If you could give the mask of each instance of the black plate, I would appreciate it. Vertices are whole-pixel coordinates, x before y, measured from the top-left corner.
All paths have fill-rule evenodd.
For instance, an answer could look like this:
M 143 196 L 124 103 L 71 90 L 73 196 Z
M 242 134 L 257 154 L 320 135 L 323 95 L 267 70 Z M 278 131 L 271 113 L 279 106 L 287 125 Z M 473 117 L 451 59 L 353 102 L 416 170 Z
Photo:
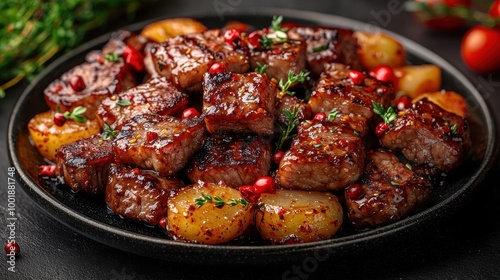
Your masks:
M 435 54 L 413 42 L 390 32 L 381 30 L 398 38 L 404 45 L 408 53 L 408 60 L 414 64 L 431 63 L 441 66 L 442 72 L 443 88 L 459 92 L 466 97 L 471 111 L 472 135 L 475 149 L 461 168 L 445 179 L 444 184 L 436 186 L 427 207 L 420 212 L 394 224 L 361 232 L 343 229 L 333 239 L 304 244 L 277 246 L 260 246 L 222 245 L 214 246 L 190 244 L 167 240 L 163 232 L 156 228 L 148 227 L 142 224 L 122 219 L 108 212 L 104 202 L 84 195 L 55 187 L 45 187 L 38 183 L 38 166 L 46 163 L 29 141 L 27 123 L 35 114 L 48 110 L 43 98 L 43 90 L 52 81 L 71 68 L 83 62 L 84 56 L 89 50 L 98 49 L 109 39 L 109 34 L 96 38 L 65 55 L 53 63 L 27 88 L 18 101 L 11 117 L 8 130 L 9 152 L 12 161 L 22 182 L 23 188 L 38 205 L 56 219 L 78 232 L 104 244 L 123 250 L 151 257 L 187 263 L 210 264 L 269 264 L 304 260 L 305 256 L 324 257 L 326 253 L 331 260 L 350 254 L 358 254 L 382 245 L 390 241 L 407 240 L 418 236 L 418 232 L 430 230 L 432 225 L 446 218 L 447 214 L 463 204 L 471 193 L 480 183 L 493 162 L 495 146 L 495 134 L 492 116 L 480 94 L 466 78 L 447 62 Z M 374 31 L 376 27 L 359 22 L 335 16 L 301 11 L 264 9 L 266 10 L 251 10 L 233 15 L 225 15 L 225 21 L 238 20 L 260 27 L 269 24 L 273 14 L 280 14 L 285 16 L 286 21 L 329 26 L 337 26 L 360 30 Z M 224 23 L 215 15 L 175 15 L 179 16 L 191 16 L 203 22 L 209 27 L 221 27 Z M 131 25 L 127 29 L 137 31 L 151 21 Z

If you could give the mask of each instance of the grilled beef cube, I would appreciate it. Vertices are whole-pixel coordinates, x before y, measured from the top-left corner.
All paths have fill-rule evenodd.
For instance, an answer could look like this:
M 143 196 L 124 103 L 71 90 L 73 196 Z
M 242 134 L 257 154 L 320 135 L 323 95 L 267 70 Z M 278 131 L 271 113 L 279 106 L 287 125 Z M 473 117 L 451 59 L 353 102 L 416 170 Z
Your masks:
M 327 113 L 335 109 L 342 114 L 348 114 L 353 113 L 367 118 L 369 124 L 372 120 L 374 115 L 372 101 L 382 105 L 384 108 L 389 106 L 395 95 L 391 84 L 379 81 L 369 76 L 365 77 L 360 84 L 355 84 L 348 75 L 349 70 L 338 67 L 331 67 L 337 65 L 327 65 L 325 72 L 322 73 L 321 77 L 308 102 L 311 106 L 313 113 L 323 112 Z
M 203 86 L 204 91 L 203 98 L 203 109 L 207 130 L 211 133 L 222 131 L 230 131 L 238 133 L 247 133 L 252 132 L 258 134 L 269 135 L 273 134 L 274 122 L 274 104 L 277 91 L 275 85 L 264 75 L 253 72 L 243 74 L 225 73 L 205 74 Z
M 415 172 L 421 175 L 433 175 L 443 172 L 449 171 L 457 167 L 463 159 L 466 150 L 468 146 L 468 137 L 469 132 L 468 128 L 467 121 L 461 117 L 445 110 L 424 98 L 415 103 L 409 108 L 399 112 L 398 116 L 392 123 L 388 130 L 383 133 L 380 138 L 381 145 L 397 152 L 401 151 L 403 155 L 412 165 Z
M 276 100 L 275 117 L 276 121 L 281 124 L 286 124 L 289 120 L 283 112 L 286 110 L 293 112 L 293 110 L 299 110 L 299 113 L 297 117 L 299 121 L 307 120 L 312 118 L 312 111 L 310 106 L 302 100 L 294 96 L 285 95 Z
M 156 71 L 161 75 L 172 81 L 175 85 L 188 92 L 201 91 L 202 87 L 203 76 L 214 63 L 223 63 L 228 72 L 239 73 L 245 73 L 249 68 L 248 58 L 244 50 L 236 49 L 231 45 L 226 43 L 220 30 L 216 29 L 197 34 L 189 34 L 168 39 L 164 42 L 153 47 L 151 51 Z
M 59 148 L 56 154 L 56 163 L 64 179 L 65 184 L 69 185 L 72 190 L 77 191 L 82 190 L 90 194 L 96 195 L 100 195 L 104 193 L 106 187 L 109 168 L 110 164 L 114 162 L 114 157 L 110 141 L 105 141 L 101 139 L 100 135 L 95 135 L 89 138 L 79 140 L 75 142 L 63 145 Z
M 132 32 L 127 30 L 119 30 L 112 33 L 110 39 L 103 48 L 102 51 L 103 54 L 113 53 L 116 54 L 121 54 L 127 45 L 144 54 L 144 49 L 148 40 L 147 38 L 141 35 Z
M 343 189 L 343 188 L 359 179 L 363 172 L 365 155 L 364 148 L 361 137 L 355 134 L 354 130 L 347 124 L 325 121 L 321 122 L 305 121 L 299 126 L 297 135 L 292 142 L 291 147 L 286 153 L 280 164 L 277 172 L 277 176 L 282 187 L 286 189 L 293 189 L 323 191 Z
M 105 193 L 105 200 L 108 206 L 114 213 L 130 219 L 144 222 L 153 225 L 159 224 L 160 219 L 167 216 L 167 203 L 172 191 L 180 188 L 184 186 L 183 182 L 176 178 L 164 178 L 151 171 L 142 170 L 113 164 L 111 165 Z
M 363 116 L 352 113 L 347 114 L 335 113 L 335 110 L 332 115 L 336 117 L 331 120 L 333 122 L 340 123 L 344 123 L 350 126 L 355 132 L 357 134 L 362 137 L 364 137 L 369 132 L 368 119 Z M 331 111 L 327 116 L 331 115 L 332 113 Z
M 180 115 L 182 111 L 187 107 L 188 101 L 187 95 L 181 92 L 163 77 L 157 77 L 151 79 L 145 83 L 105 99 L 100 106 L 97 112 L 98 117 L 101 122 L 101 124 L 105 122 L 114 128 L 119 130 L 124 123 L 133 117 L 144 113 L 148 113 L 162 115 L 171 115 L 175 116 Z
M 351 69 L 362 70 L 362 67 L 357 52 L 358 47 L 356 39 L 352 36 L 353 32 L 347 29 L 333 28 L 299 26 L 291 28 L 288 32 L 290 38 L 298 40 L 305 40 L 307 45 L 307 61 L 312 73 L 318 76 L 325 70 L 325 63 L 341 63 L 349 66 Z
M 252 185 L 259 177 L 268 175 L 271 164 L 271 145 L 269 141 L 258 136 L 250 135 L 222 134 L 215 134 L 207 139 L 202 150 L 197 154 L 191 163 L 187 168 L 187 176 L 194 184 L 200 180 L 211 183 L 218 183 L 222 181 L 229 186 L 235 188 L 245 185 Z
M 111 62 L 105 59 L 101 61 L 86 62 L 73 68 L 51 83 L 44 91 L 46 102 L 52 110 L 71 111 L 76 107 L 81 106 L 88 108 L 84 115 L 90 119 L 94 119 L 98 107 L 104 99 L 123 90 L 128 90 L 136 85 L 136 80 L 129 68 L 124 62 L 122 58 L 118 58 L 117 62 Z
M 117 163 L 127 164 L 145 169 L 152 169 L 158 172 L 163 176 L 171 176 L 183 168 L 194 154 L 202 147 L 205 131 L 202 118 L 180 119 L 174 117 L 149 114 L 143 114 L 134 117 L 123 125 L 121 130 L 114 141 L 114 148 Z
M 251 69 L 259 68 L 259 65 L 267 65 L 268 67 L 265 72 L 268 77 L 272 79 L 287 81 L 289 72 L 291 72 L 297 75 L 302 71 L 306 69 L 306 42 L 299 40 L 288 40 L 287 42 L 281 43 L 272 43 L 268 49 L 263 48 L 262 46 L 255 48 L 250 48 L 249 53 Z
M 358 228 L 369 227 L 374 227 L 394 222 L 406 217 L 410 214 L 417 210 L 428 200 L 431 190 L 431 184 L 425 179 L 417 175 L 408 168 L 393 154 L 387 151 L 379 150 L 377 151 L 371 151 L 367 154 L 365 173 L 360 181 L 345 190 L 345 199 L 348 211 L 349 218 L 353 225 Z

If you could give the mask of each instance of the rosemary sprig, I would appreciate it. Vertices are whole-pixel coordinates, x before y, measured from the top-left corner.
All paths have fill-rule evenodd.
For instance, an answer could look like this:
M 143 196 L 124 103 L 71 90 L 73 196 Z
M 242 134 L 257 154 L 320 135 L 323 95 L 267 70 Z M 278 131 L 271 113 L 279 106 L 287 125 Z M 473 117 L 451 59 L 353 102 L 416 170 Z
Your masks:
M 300 123 L 298 119 L 299 109 L 298 109 L 294 107 L 291 111 L 289 110 L 283 110 L 283 113 L 287 118 L 288 119 L 284 126 L 280 125 L 278 125 L 279 131 L 279 135 L 278 139 L 276 143 L 276 151 L 279 151 L 287 140 L 291 139 L 296 135 L 292 133 L 299 124 Z
M 297 83 L 303 83 L 307 80 L 310 73 L 310 72 L 306 71 L 302 71 L 297 75 L 291 71 L 289 71 L 286 83 L 283 79 L 280 79 L 279 84 L 278 84 L 282 92 L 288 94 L 292 96 L 296 93 L 291 91 L 290 92 L 289 88 L 292 84 Z
M 378 104 L 374 101 L 372 101 L 373 108 L 373 112 L 378 115 L 382 117 L 383 121 L 388 124 L 390 124 L 397 116 L 397 114 L 395 112 L 393 107 L 388 107 L 386 111 L 380 104 Z
M 76 121 L 80 123 L 85 123 L 87 120 L 87 118 L 82 115 L 86 112 L 87 108 L 81 106 L 77 106 L 71 111 L 73 112 L 65 111 L 63 115 L 65 119 L 71 119 Z

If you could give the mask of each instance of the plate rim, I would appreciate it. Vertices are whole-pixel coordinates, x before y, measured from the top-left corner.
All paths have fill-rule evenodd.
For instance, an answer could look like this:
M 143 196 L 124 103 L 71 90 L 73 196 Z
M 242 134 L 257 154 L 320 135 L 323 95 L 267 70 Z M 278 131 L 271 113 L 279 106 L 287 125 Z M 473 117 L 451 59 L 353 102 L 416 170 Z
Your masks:
M 455 67 L 432 51 L 407 38 L 385 29 L 359 21 L 340 16 L 316 12 L 277 8 L 245 8 L 245 10 L 225 13 L 229 18 L 237 15 L 248 16 L 271 17 L 278 14 L 282 15 L 286 18 L 291 18 L 317 22 L 323 24 L 360 30 L 364 27 L 371 26 L 400 40 L 408 53 L 437 64 L 445 71 L 456 77 L 457 81 L 473 96 L 485 118 L 485 130 L 490 134 L 487 139 L 488 145 L 478 170 L 472 177 L 468 178 L 462 187 L 451 195 L 438 203 L 398 222 L 365 232 L 343 237 L 309 243 L 289 245 L 268 245 L 248 246 L 208 245 L 179 242 L 132 232 L 114 227 L 74 211 L 69 207 L 61 203 L 27 176 L 16 155 L 16 146 L 17 132 L 15 124 L 17 119 L 14 114 L 10 116 L 8 127 L 8 143 L 9 157 L 14 166 L 28 196 L 36 202 L 35 204 L 58 221 L 75 231 L 92 239 L 118 249 L 141 254 L 141 251 L 124 249 L 123 244 L 132 245 L 131 249 L 144 243 L 162 248 L 174 248 L 171 250 L 208 253 L 214 255 L 224 254 L 234 256 L 250 252 L 257 255 L 266 254 L 281 254 L 289 252 L 299 252 L 324 249 L 337 249 L 357 243 L 364 243 L 403 231 L 443 211 L 449 211 L 461 196 L 465 196 L 481 183 L 494 162 L 497 138 L 493 114 L 480 93 L 466 76 Z M 68 60 L 104 43 L 109 39 L 111 32 L 92 39 L 63 55 L 48 65 L 38 77 L 30 83 L 16 102 L 12 112 L 18 112 L 36 86 L 40 82 L 56 68 Z M 187 16 L 200 19 L 219 16 L 215 13 L 197 12 L 186 12 L 184 13 L 168 13 L 162 16 L 120 27 L 122 29 L 135 30 L 157 20 L 166 18 Z M 265 264 L 269 260 L 263 260 L 261 264 Z

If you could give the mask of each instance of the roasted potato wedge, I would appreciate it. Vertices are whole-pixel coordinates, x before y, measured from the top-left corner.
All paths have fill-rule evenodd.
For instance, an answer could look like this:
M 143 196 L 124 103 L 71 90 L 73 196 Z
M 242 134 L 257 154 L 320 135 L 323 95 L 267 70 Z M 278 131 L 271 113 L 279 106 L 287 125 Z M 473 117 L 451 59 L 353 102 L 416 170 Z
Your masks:
M 54 116 L 55 112 L 50 110 L 34 116 L 28 124 L 28 127 L 30 134 L 35 146 L 44 157 L 54 162 L 57 149 L 64 144 L 74 142 L 80 139 L 87 138 L 100 132 L 100 127 L 97 120 L 88 120 L 84 123 L 80 123 L 72 120 L 68 120 L 61 126 L 54 125 Z
M 435 65 L 426 64 L 422 65 L 410 65 L 398 68 L 394 68 L 394 73 L 397 79 L 397 83 L 394 85 L 396 93 L 400 91 L 407 95 L 412 99 L 423 93 L 439 91 L 441 88 L 441 71 L 439 67 Z
M 327 192 L 323 192 L 288 190 L 278 190 L 273 194 L 267 193 L 261 194 L 260 203 L 262 203 L 256 213 L 255 223 L 263 239 L 267 240 L 274 244 L 279 244 L 302 243 L 327 239 L 334 235 L 341 225 L 343 221 L 343 211 L 337 197 L 332 194 Z
M 464 97 L 455 92 L 451 91 L 445 91 L 444 90 L 440 91 L 420 94 L 411 101 L 414 103 L 421 99 L 426 98 L 430 101 L 436 104 L 442 108 L 459 116 L 465 117 L 467 113 L 467 102 Z
M 248 227 L 252 221 L 254 211 L 251 205 L 240 203 L 241 199 L 240 192 L 221 183 L 218 184 L 199 182 L 198 183 L 184 188 L 175 193 L 168 202 L 168 228 L 170 232 L 175 238 L 191 242 L 207 244 L 221 244 L 232 240 L 241 235 Z M 217 202 L 219 198 L 226 203 L 222 206 L 217 206 Z M 230 205 L 230 201 L 236 201 L 236 205 Z M 201 206 L 200 201 L 204 202 Z
M 359 46 L 358 53 L 362 66 L 368 70 L 380 65 L 387 65 L 393 67 L 400 67 L 406 65 L 406 51 L 399 41 L 388 35 L 383 33 L 369 33 L 356 31 L 353 35 L 357 40 Z
M 146 37 L 151 40 L 158 42 L 162 42 L 167 39 L 172 38 L 179 35 L 183 35 L 191 33 L 199 33 L 207 30 L 207 27 L 200 22 L 190 18 L 172 18 L 154 22 L 144 27 L 142 31 L 141 30 L 141 35 Z

